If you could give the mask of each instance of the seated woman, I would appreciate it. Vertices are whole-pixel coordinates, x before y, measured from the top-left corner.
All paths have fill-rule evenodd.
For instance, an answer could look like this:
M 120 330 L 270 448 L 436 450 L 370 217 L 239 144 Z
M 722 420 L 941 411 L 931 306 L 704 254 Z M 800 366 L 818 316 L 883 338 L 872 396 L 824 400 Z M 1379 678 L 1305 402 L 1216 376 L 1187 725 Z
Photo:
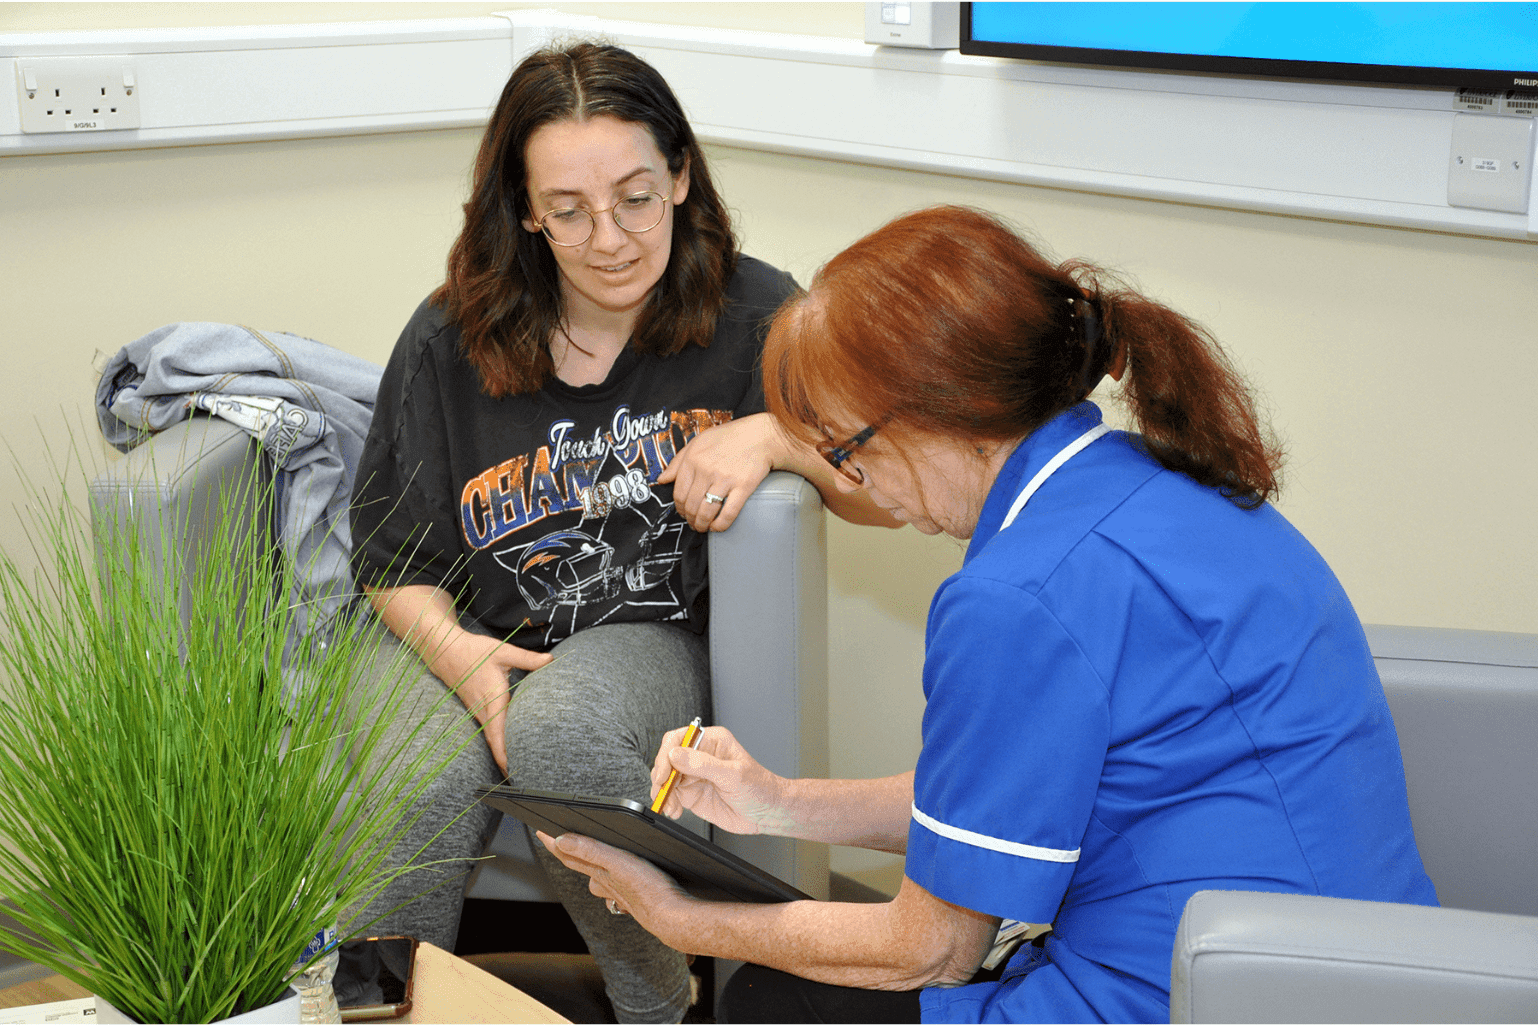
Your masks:
M 1279 455 L 1258 423 L 1246 386 L 1211 338 L 1182 315 L 1124 288 L 1085 262 L 1051 263 L 998 221 L 973 210 L 940 207 L 895 220 L 833 259 L 772 328 L 763 359 L 770 409 L 794 435 L 817 440 L 843 482 L 924 531 L 970 540 L 963 566 L 934 596 L 925 642 L 923 747 L 914 773 L 868 781 L 787 780 L 768 773 L 722 728 L 708 728 L 697 751 L 668 734 L 651 776 L 654 790 L 674 766 L 683 774 L 665 810 L 689 809 L 726 828 L 907 853 L 904 883 L 891 903 L 754 906 L 699 902 L 650 865 L 585 837 L 541 838 L 567 865 L 591 875 L 590 888 L 675 949 L 755 962 L 735 975 L 725 994 L 723 1021 L 1167 1021 L 1173 936 L 1188 897 L 1202 889 L 1264 890 L 1424 904 L 1437 901 L 1412 837 L 1397 739 L 1358 618 L 1322 557 L 1266 500 L 1276 492 Z M 1003 919 L 1052 924 L 1044 938 L 1020 947 L 996 977 L 975 978 Z M 1120 381 L 1139 434 L 1110 431 L 1086 396 L 1107 373 Z
M 892 523 L 861 495 L 836 488 L 834 471 L 811 448 L 788 443 L 765 411 L 758 359 L 769 319 L 796 286 L 789 276 L 739 251 L 725 205 L 678 100 L 654 67 L 615 46 L 578 42 L 532 53 L 513 70 L 481 142 L 462 230 L 449 255 L 447 280 L 412 314 L 385 369 L 353 499 L 356 574 L 376 612 L 380 673 L 403 657 L 411 668 L 411 698 L 395 707 L 357 707 L 359 719 L 390 719 L 390 751 L 408 761 L 448 730 L 459 745 L 452 766 L 424 792 L 389 865 L 423 864 L 344 918 L 453 949 L 463 901 L 463 880 L 496 823 L 491 808 L 472 804 L 476 787 L 509 778 L 527 788 L 645 798 L 653 754 L 669 726 L 710 712 L 706 530 L 726 530 L 770 469 L 795 469 L 816 484 L 832 512 L 860 522 Z M 678 1021 L 687 1010 L 692 986 L 684 957 L 603 908 L 577 876 L 539 850 L 550 880 L 602 970 L 620 1021 Z

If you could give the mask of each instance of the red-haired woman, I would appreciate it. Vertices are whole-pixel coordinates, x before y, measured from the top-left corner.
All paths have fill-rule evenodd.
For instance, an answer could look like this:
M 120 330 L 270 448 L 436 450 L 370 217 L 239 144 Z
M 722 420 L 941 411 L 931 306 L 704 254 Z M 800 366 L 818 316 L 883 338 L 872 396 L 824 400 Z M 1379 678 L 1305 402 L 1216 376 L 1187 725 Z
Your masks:
M 447 281 L 421 304 L 401 335 L 384 375 L 355 493 L 353 527 L 357 575 L 382 623 L 381 662 L 399 657 L 402 642 L 414 653 L 415 696 L 393 715 L 395 749 L 407 760 L 440 731 L 420 725 L 424 708 L 457 730 L 463 745 L 450 770 L 434 781 L 394 860 L 413 855 L 434 867 L 401 877 L 363 913 L 376 933 L 401 932 L 452 950 L 463 899 L 461 877 L 481 853 L 492 812 L 471 802 L 477 786 L 508 778 L 527 788 L 645 798 L 653 753 L 667 728 L 710 711 L 704 530 L 725 530 L 770 468 L 794 469 L 816 482 L 831 510 L 853 519 L 882 522 L 867 498 L 836 488 L 834 471 L 810 448 L 789 444 L 765 411 L 759 357 L 769 319 L 796 287 L 789 276 L 738 252 L 728 214 L 678 100 L 655 69 L 624 49 L 586 42 L 534 53 L 513 70 L 481 143 L 463 230 L 450 251 Z M 691 984 L 683 956 L 607 910 L 578 877 L 539 850 L 558 892 L 600 966 L 620 1021 L 678 1021 L 688 1005 Z M 484 724 L 484 743 L 473 735 L 465 708 Z
M 1187 898 L 1200 889 L 1268 890 L 1435 904 L 1411 832 L 1397 740 L 1357 616 L 1325 562 L 1272 506 L 1279 456 L 1266 440 L 1243 382 L 1201 328 L 1078 261 L 1054 265 L 994 218 L 963 208 L 937 208 L 899 218 L 834 258 L 772 328 L 764 359 L 770 407 L 790 431 L 820 444 L 844 482 L 924 531 L 971 540 L 962 569 L 942 585 L 932 604 L 925 645 L 923 747 L 915 772 L 877 781 L 784 780 L 767 773 L 721 728 L 708 729 L 698 751 L 667 737 L 653 770 L 653 787 L 675 766 L 683 773 L 667 810 L 689 808 L 724 827 L 906 853 L 905 881 L 890 904 L 705 904 L 679 892 L 651 866 L 583 837 L 544 842 L 662 940 L 680 949 L 754 962 L 729 983 L 723 1021 L 1167 1021 L 1172 939 Z M 1087 395 L 1107 373 L 1120 381 L 1139 433 L 1110 432 Z M 977 972 L 1008 920 L 1053 925 L 994 971 Z

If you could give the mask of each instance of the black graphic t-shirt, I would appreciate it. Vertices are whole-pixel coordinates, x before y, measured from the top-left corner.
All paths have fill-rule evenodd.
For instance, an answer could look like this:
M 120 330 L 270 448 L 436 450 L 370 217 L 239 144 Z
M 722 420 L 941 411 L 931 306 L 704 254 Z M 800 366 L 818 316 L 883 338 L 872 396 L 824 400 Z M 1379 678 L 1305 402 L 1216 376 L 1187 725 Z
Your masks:
M 691 529 L 674 510 L 671 486 L 655 483 L 664 466 L 702 429 L 765 409 L 760 366 L 762 344 L 772 315 L 797 286 L 788 275 L 744 255 L 728 288 L 729 302 L 709 347 L 691 346 L 669 358 L 622 351 L 604 383 L 576 388 L 554 379 L 536 393 L 493 399 L 481 392 L 477 371 L 459 354 L 460 333 L 427 301 L 418 308 L 399 339 L 383 377 L 371 429 L 356 477 L 353 514 L 354 564 L 359 583 L 377 586 L 432 585 L 454 594 L 460 611 L 520 646 L 543 651 L 580 629 L 606 622 L 677 620 L 704 629 L 705 537 Z

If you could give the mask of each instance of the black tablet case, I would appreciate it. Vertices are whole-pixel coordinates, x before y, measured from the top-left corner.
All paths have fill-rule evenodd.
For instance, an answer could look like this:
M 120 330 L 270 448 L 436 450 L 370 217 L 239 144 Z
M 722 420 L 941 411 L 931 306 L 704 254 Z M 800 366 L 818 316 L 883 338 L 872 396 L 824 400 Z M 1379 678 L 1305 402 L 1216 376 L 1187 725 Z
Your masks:
M 479 787 L 477 796 L 498 809 L 553 837 L 569 832 L 588 836 L 642 857 L 669 874 L 692 894 L 706 900 L 761 903 L 776 903 L 814 898 L 635 801 L 519 789 L 505 785 Z

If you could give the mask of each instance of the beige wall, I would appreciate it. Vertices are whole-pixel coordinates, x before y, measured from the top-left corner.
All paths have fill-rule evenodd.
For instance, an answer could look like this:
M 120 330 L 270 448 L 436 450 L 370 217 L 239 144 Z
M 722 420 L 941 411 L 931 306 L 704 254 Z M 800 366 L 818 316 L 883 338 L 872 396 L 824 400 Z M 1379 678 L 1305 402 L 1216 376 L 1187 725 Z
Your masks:
M 1000 212 L 1038 233 L 1060 256 L 1082 255 L 1112 266 L 1211 327 L 1250 373 L 1291 453 L 1282 510 L 1322 549 L 1367 621 L 1538 632 L 1538 425 L 1526 389 L 1538 371 L 1538 245 L 1131 200 L 717 147 L 711 154 L 749 250 L 806 278 L 828 255 L 897 213 L 937 202 L 968 202 Z M 438 280 L 446 247 L 455 230 L 475 133 L 446 131 L 326 140 L 0 159 L 0 335 L 9 347 L 11 372 L 0 383 L 0 434 L 14 443 L 63 410 L 89 413 L 94 359 L 164 322 L 213 318 L 305 334 L 382 362 L 410 310 Z M 834 525 L 830 529 L 833 771 L 844 776 L 905 770 L 917 752 L 922 624 L 932 588 L 960 562 L 955 542 Z M 480 14 L 515 4 L 0 5 L 0 31 Z M 625 17 L 860 37 L 859 4 L 565 4 L 563 9 Z M 840 853 L 835 867 L 890 874 L 892 859 Z

